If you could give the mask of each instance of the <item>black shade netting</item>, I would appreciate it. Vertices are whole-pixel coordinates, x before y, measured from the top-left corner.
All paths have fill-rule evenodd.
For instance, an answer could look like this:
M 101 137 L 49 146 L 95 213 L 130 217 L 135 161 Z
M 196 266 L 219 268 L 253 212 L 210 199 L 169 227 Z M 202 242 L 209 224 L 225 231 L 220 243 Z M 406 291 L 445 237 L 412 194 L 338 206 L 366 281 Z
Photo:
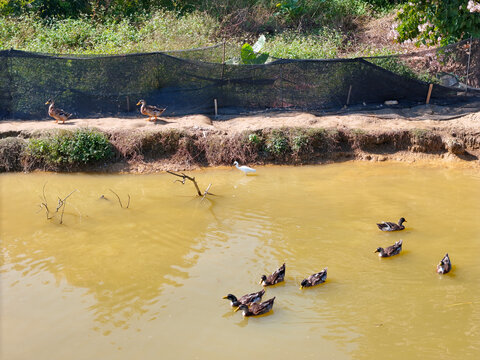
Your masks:
M 138 99 L 145 99 L 149 105 L 167 106 L 166 116 L 200 113 L 213 114 L 215 98 L 221 111 L 232 113 L 263 109 L 279 109 L 330 110 L 341 109 L 347 104 L 352 108 L 378 105 L 387 100 L 395 100 L 406 106 L 425 102 L 430 83 L 434 84 L 430 102 L 436 104 L 453 104 L 468 101 L 472 96 L 478 96 L 480 43 L 476 40 L 416 54 L 371 58 L 316 60 L 292 60 L 280 59 L 264 65 L 227 65 L 222 63 L 224 50 L 222 46 L 182 51 L 112 56 L 56 56 L 11 50 L 0 52 L 0 118 L 47 119 L 46 99 L 53 98 L 58 107 L 73 113 L 75 117 L 138 116 Z

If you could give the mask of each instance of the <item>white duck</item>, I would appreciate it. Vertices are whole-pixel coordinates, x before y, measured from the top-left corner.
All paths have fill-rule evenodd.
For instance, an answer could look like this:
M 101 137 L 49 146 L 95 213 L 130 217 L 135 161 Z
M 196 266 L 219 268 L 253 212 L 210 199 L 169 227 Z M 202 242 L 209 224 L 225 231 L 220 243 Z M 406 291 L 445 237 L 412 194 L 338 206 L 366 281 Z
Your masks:
M 239 166 L 238 162 L 236 160 L 234 163 L 235 167 L 245 173 L 246 175 L 255 173 L 256 171 L 256 170 L 247 166 Z

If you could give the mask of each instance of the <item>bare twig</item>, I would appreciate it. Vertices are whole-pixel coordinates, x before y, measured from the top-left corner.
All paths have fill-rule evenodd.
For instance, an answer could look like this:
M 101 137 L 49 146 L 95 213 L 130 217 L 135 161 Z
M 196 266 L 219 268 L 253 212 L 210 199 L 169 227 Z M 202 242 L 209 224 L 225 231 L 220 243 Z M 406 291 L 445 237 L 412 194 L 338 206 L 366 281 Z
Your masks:
M 195 177 L 191 177 L 183 173 L 180 175 L 181 174 L 177 174 L 171 171 L 166 171 L 169 173 L 175 176 L 183 178 L 182 179 L 182 184 L 185 184 L 185 180 L 187 179 L 193 182 L 197 191 L 198 196 L 202 196 L 202 194 L 195 179 Z M 178 181 L 180 180 L 175 180 Z
M 64 198 L 63 199 L 59 198 L 58 199 L 58 205 L 56 211 L 57 213 L 59 209 L 62 208 L 62 212 L 60 218 L 60 224 L 63 224 L 63 217 L 66 205 L 66 201 L 73 193 L 77 191 L 77 189 L 74 190 Z
M 63 199 L 62 200 L 59 196 L 58 199 L 58 204 L 56 210 L 57 213 L 59 209 L 63 206 L 64 206 L 64 204 L 67 198 L 71 196 L 73 193 L 77 191 L 77 189 L 74 190 L 68 195 Z
M 47 220 L 49 220 L 54 217 L 52 216 L 50 216 L 50 211 L 48 207 L 48 204 L 45 193 L 45 189 L 47 182 L 43 185 L 42 193 L 43 197 L 43 201 L 40 206 L 42 209 L 42 205 L 44 209 L 45 207 L 46 215 Z
M 211 194 L 208 192 L 210 188 L 212 185 L 213 184 L 209 184 L 209 185 L 205 191 L 201 200 L 201 202 L 204 200 L 207 194 Z
M 111 189 L 109 189 L 117 198 L 122 209 L 123 208 L 124 208 L 121 200 L 118 194 Z M 131 195 L 127 194 L 128 198 L 128 202 L 126 207 L 124 207 L 128 209 L 130 204 L 130 196 Z
M 181 180 L 176 180 L 173 182 L 180 182 L 185 185 L 186 178 L 187 179 L 193 182 L 195 186 L 198 196 L 202 197 L 202 202 L 206 195 L 210 195 L 217 196 L 214 194 L 209 192 L 209 190 L 212 185 L 211 183 L 204 192 L 203 195 L 195 179 L 195 177 L 191 177 L 183 173 L 179 174 L 167 170 L 167 173 L 169 173 L 175 176 L 180 177 L 183 179 Z
M 62 211 L 60 219 L 60 224 L 63 224 L 63 217 L 66 205 L 66 201 L 64 200 L 62 203 L 63 207 L 62 205 Z

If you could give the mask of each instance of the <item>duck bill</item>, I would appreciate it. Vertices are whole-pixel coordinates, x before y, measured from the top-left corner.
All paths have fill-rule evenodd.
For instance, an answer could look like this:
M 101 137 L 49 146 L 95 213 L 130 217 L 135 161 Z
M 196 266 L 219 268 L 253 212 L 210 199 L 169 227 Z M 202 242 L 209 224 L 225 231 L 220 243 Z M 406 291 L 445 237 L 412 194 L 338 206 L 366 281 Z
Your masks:
M 222 297 L 222 299 L 229 299 L 227 298 L 229 297 L 226 296 Z
M 136 105 L 139 106 L 137 105 L 141 105 L 141 102 L 138 102 Z
M 238 307 L 233 311 L 236 312 L 241 308 Z

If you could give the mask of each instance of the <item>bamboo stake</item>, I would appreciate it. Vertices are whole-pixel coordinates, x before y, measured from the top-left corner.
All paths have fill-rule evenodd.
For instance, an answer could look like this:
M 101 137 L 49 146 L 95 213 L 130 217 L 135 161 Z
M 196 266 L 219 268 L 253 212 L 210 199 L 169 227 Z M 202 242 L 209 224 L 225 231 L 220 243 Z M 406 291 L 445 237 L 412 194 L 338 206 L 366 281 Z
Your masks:
M 466 79 L 465 83 L 466 85 L 466 92 L 468 92 L 468 80 L 469 76 L 470 64 L 472 48 L 472 37 L 470 37 L 470 42 L 468 58 L 467 66 Z
M 215 116 L 216 119 L 218 116 L 218 110 L 217 99 L 214 99 Z
M 352 84 L 351 86 L 350 84 L 347 98 L 347 100 L 346 104 L 349 105 L 351 93 L 352 88 Z
M 427 95 L 426 104 L 429 104 L 432 91 L 433 87 L 433 84 L 430 84 L 429 87 L 428 93 Z

